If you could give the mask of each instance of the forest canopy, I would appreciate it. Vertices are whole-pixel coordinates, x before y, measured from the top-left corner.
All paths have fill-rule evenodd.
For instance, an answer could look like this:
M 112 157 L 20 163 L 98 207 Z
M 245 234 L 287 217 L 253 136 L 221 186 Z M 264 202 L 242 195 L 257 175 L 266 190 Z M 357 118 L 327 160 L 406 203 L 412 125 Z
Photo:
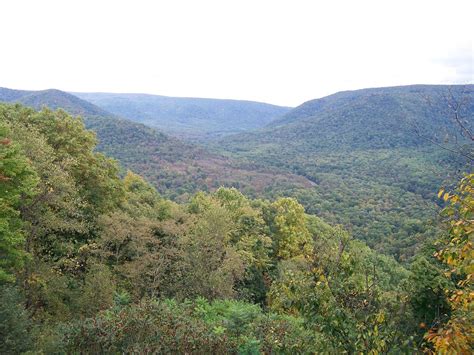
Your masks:
M 472 262 L 473 177 L 468 175 L 455 191 L 447 191 L 446 225 L 442 243 L 437 246 L 428 243 L 409 264 L 402 265 L 393 258 L 374 251 L 339 225 L 330 225 L 317 216 L 306 213 L 304 208 L 295 198 L 251 199 L 234 188 L 220 188 L 212 192 L 197 192 L 185 203 L 179 204 L 166 199 L 143 178 L 130 170 L 122 177 L 117 162 L 96 151 L 97 137 L 84 127 L 82 120 L 61 110 L 35 110 L 18 105 L 0 105 L 0 353 L 150 353 L 359 353 L 414 352 L 423 350 L 472 351 Z

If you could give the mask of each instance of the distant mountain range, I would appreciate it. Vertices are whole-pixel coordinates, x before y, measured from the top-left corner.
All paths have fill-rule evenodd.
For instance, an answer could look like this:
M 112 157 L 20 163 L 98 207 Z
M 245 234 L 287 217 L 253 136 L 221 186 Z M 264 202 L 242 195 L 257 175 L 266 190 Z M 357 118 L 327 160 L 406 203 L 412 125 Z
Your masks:
M 40 109 L 43 105 L 53 109 L 61 108 L 73 115 L 80 115 L 86 117 L 98 116 L 105 117 L 113 117 L 114 115 L 89 102 L 83 100 L 60 90 L 52 89 L 37 91 L 16 90 L 0 87 L 0 101 L 5 102 L 17 102 L 33 108 Z
M 230 134 L 263 127 L 273 120 L 290 111 L 290 107 L 282 107 L 258 102 L 235 100 L 172 97 L 142 94 L 87 93 L 74 92 L 72 94 L 116 115 L 153 127 L 172 135 L 189 139 L 202 139 Z
M 209 190 L 221 185 L 234 186 L 251 195 L 264 197 L 293 196 L 305 205 L 307 210 L 333 223 L 340 223 L 374 248 L 402 259 L 410 256 L 423 241 L 436 235 L 436 226 L 427 222 L 435 216 L 438 188 L 460 172 L 473 169 L 472 163 L 459 154 L 453 154 L 450 150 L 473 154 L 472 142 L 462 136 L 453 119 L 453 107 L 457 106 L 457 116 L 471 132 L 474 125 L 474 85 L 450 86 L 415 85 L 400 87 L 367 89 L 343 92 L 307 102 L 293 109 L 264 104 L 226 100 L 168 98 L 150 95 L 108 94 L 77 94 L 91 102 L 58 90 L 30 91 L 0 89 L 0 101 L 18 102 L 37 108 L 45 105 L 52 108 L 61 107 L 73 114 L 83 116 L 87 127 L 96 131 L 100 142 L 99 149 L 116 158 L 126 167 L 146 177 L 165 195 L 179 200 L 200 189 Z M 182 141 L 150 127 L 152 124 L 187 140 Z M 199 146 L 185 141 L 199 139 L 205 146 Z
M 68 93 L 59 90 L 27 91 L 0 88 L 0 102 L 19 103 L 38 109 L 45 107 L 54 109 L 61 108 L 74 115 L 79 115 L 83 117 L 86 127 L 95 131 L 99 140 L 98 149 L 119 160 L 124 167 L 142 175 L 155 185 L 160 192 L 171 198 L 177 198 L 199 190 L 209 190 L 221 186 L 234 186 L 251 195 L 255 195 L 272 186 L 285 185 L 308 187 L 313 184 L 306 178 L 286 173 L 279 173 L 277 169 L 261 168 L 253 164 L 243 164 L 232 159 L 215 153 L 211 153 L 204 148 L 184 142 L 144 125 L 117 116 L 93 104 Z

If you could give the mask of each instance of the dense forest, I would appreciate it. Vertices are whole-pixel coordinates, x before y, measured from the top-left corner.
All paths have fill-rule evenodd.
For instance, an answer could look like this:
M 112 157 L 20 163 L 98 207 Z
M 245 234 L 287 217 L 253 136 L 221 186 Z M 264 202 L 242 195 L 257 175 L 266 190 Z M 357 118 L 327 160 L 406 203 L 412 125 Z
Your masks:
M 443 209 L 436 244 L 425 238 L 407 264 L 372 249 L 352 233 L 318 210 L 306 208 L 294 197 L 251 198 L 234 188 L 223 187 L 195 193 L 181 203 L 167 199 L 142 177 L 131 171 L 124 173 L 116 161 L 97 151 L 97 139 L 80 118 L 71 116 L 62 110 L 36 110 L 17 104 L 1 104 L 0 114 L 0 353 L 232 353 L 247 354 L 270 353 L 409 353 L 427 351 L 446 353 L 471 353 L 473 344 L 473 295 L 474 175 L 457 175 L 456 187 L 425 189 L 439 181 L 427 175 L 428 184 L 420 186 L 421 193 L 436 194 Z M 363 167 L 375 157 L 377 165 L 395 142 L 381 141 L 378 136 L 374 141 L 380 149 L 352 150 Z M 402 204 L 385 206 L 389 211 L 404 206 L 417 214 L 426 206 L 401 195 Z M 404 146 L 398 147 L 401 165 L 422 164 L 424 157 L 403 155 Z M 288 138 L 288 148 L 276 162 L 284 167 L 290 159 L 299 161 Z M 341 169 L 344 162 L 328 155 L 325 162 L 329 169 Z M 364 187 L 349 198 L 371 193 L 373 185 L 353 185 L 353 189 Z M 311 181 L 323 178 L 302 165 L 302 175 L 308 175 Z M 387 158 L 386 179 L 394 178 L 389 168 L 394 162 Z M 348 165 L 349 174 L 356 181 L 360 172 Z M 375 187 L 382 179 L 383 173 L 374 173 Z M 446 164 L 447 169 L 458 169 L 460 165 Z M 445 156 L 436 161 L 452 162 Z M 278 132 L 270 139 L 278 143 Z M 229 148 L 237 141 L 228 140 Z
M 441 231 L 435 217 L 443 203 L 436 198 L 438 187 L 458 180 L 460 173 L 471 169 L 465 156 L 448 151 L 458 143 L 469 148 L 469 140 L 458 134 L 450 106 L 459 102 L 458 112 L 472 130 L 474 123 L 473 86 L 414 85 L 410 86 L 349 91 L 306 102 L 269 123 L 266 127 L 216 140 L 208 139 L 199 146 L 172 137 L 142 124 L 119 117 L 105 110 L 119 97 L 132 107 L 155 112 L 166 109 L 167 115 L 178 114 L 174 119 L 179 120 L 184 113 L 176 108 L 177 102 L 165 97 L 117 94 L 82 94 L 93 98 L 101 107 L 60 90 L 28 91 L 0 89 L 0 101 L 17 102 L 39 109 L 44 105 L 53 108 L 63 108 L 70 113 L 83 116 L 86 127 L 96 132 L 99 141 L 98 150 L 120 161 L 122 175 L 129 169 L 143 176 L 165 197 L 178 202 L 185 202 L 197 191 L 212 191 L 221 186 L 234 187 L 249 197 L 275 199 L 282 197 L 296 198 L 309 213 L 318 215 L 333 224 L 341 224 L 357 239 L 362 240 L 377 251 L 393 256 L 400 261 L 407 261 L 418 252 L 427 238 L 434 238 Z M 197 100 L 208 115 L 234 106 L 245 107 L 247 114 L 253 106 L 245 102 L 210 100 Z M 214 126 L 205 120 L 200 120 L 203 129 L 212 131 Z M 256 117 L 261 110 L 259 105 L 250 117 Z M 238 130 L 248 130 L 245 119 Z M 234 129 L 239 116 L 231 115 Z M 211 120 L 224 124 L 219 115 Z M 194 99 L 182 99 L 188 104 Z M 211 108 L 211 103 L 217 103 L 218 107 Z M 151 110 L 153 102 L 158 106 Z
M 227 137 L 215 143 L 215 150 L 233 158 L 305 177 L 315 184 L 310 188 L 292 187 L 272 188 L 267 191 L 266 197 L 289 196 L 297 198 L 309 212 L 322 217 L 329 222 L 342 224 L 358 238 L 379 251 L 393 255 L 400 260 L 407 260 L 416 253 L 422 241 L 436 234 L 436 223 L 427 221 L 435 215 L 439 204 L 436 193 L 440 186 L 458 180 L 460 172 L 471 171 L 474 158 L 471 137 L 463 131 L 457 120 L 472 132 L 474 128 L 474 85 L 447 86 L 414 85 L 409 86 L 368 89 L 343 92 L 304 103 L 262 129 Z
M 123 168 L 121 172 L 123 174 L 129 169 L 140 174 L 153 184 L 161 194 L 176 201 L 186 201 L 192 193 L 199 191 L 210 191 L 221 186 L 235 187 L 252 196 L 256 197 L 266 189 L 311 187 L 313 183 L 304 177 L 285 172 L 280 172 L 278 168 L 262 167 L 252 163 L 244 163 L 209 151 L 204 147 L 195 145 L 175 138 L 142 124 L 118 117 L 89 102 L 68 93 L 58 90 L 29 91 L 0 88 L 0 102 L 20 103 L 39 110 L 44 106 L 54 109 L 61 108 L 73 115 L 81 115 L 84 119 L 85 126 L 96 133 L 98 140 L 98 150 L 118 160 Z

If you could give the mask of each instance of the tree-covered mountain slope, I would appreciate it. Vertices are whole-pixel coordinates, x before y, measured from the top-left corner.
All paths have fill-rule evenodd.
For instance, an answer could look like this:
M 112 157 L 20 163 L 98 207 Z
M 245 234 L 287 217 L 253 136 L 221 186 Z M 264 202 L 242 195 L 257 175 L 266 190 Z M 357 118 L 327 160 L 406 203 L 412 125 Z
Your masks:
M 210 153 L 204 149 L 194 145 L 185 143 L 144 125 L 118 117 L 88 102 L 68 93 L 57 90 L 31 91 L 12 90 L 0 88 L 0 101 L 23 104 L 38 109 L 45 106 L 53 109 L 62 108 L 71 114 L 83 116 L 86 127 L 96 132 L 99 143 L 97 149 L 120 161 L 122 166 L 140 174 L 153 183 L 160 192 L 169 197 L 176 198 L 184 198 L 190 193 L 200 190 L 211 190 L 220 186 L 230 186 L 237 187 L 251 195 L 255 195 L 264 190 L 279 186 L 307 187 L 313 185 L 310 181 L 303 177 L 288 173 L 281 173 L 275 168 L 260 168 L 255 165 L 241 163 L 214 153 Z
M 303 177 L 288 173 L 281 173 L 277 168 L 262 168 L 254 164 L 243 164 L 232 159 L 215 153 L 211 153 L 200 147 L 184 143 L 175 138 L 170 137 L 144 125 L 123 120 L 93 118 L 86 120 L 86 126 L 96 132 L 100 142 L 98 149 L 119 160 L 125 167 L 141 174 L 154 184 L 161 193 L 170 198 L 186 198 L 189 194 L 199 190 L 209 191 L 222 186 L 230 186 L 239 188 L 246 193 L 254 196 L 260 194 L 265 189 L 271 189 L 278 186 L 290 186 L 304 188 L 311 186 L 312 182 Z
M 166 133 L 181 137 L 203 139 L 209 137 L 225 135 L 263 127 L 270 122 L 288 112 L 291 108 L 251 101 L 214 99 L 170 97 L 144 94 L 84 93 L 72 93 L 75 95 L 119 116 L 157 128 Z
M 331 226 L 316 216 L 307 214 L 303 206 L 294 198 L 280 198 L 273 200 L 250 199 L 234 188 L 220 188 L 211 193 L 197 192 L 187 203 L 179 204 L 166 199 L 141 177 L 131 172 L 120 177 L 118 162 L 96 151 L 95 133 L 85 129 L 82 121 L 61 110 L 35 110 L 19 104 L 0 104 L 0 354 L 102 354 L 135 353 L 172 354 L 391 354 L 421 353 L 434 348 L 428 342 L 433 343 L 445 353 L 468 353 L 472 342 L 472 313 L 468 306 L 473 274 L 469 261 L 474 176 L 461 180 L 458 190 L 446 190 L 452 213 L 445 228 L 449 228 L 438 249 L 441 260 L 434 259 L 434 246 L 430 245 L 410 264 L 402 265 L 391 257 L 377 253 L 339 226 Z
M 274 127 L 293 122 L 298 121 L 307 117 L 312 117 L 321 112 L 334 110 L 344 105 L 354 103 L 364 97 L 387 96 L 387 95 L 396 100 L 401 100 L 405 105 L 408 100 L 417 103 L 419 99 L 424 100 L 423 104 L 444 104 L 436 107 L 439 111 L 446 112 L 445 101 L 460 95 L 472 95 L 473 85 L 409 85 L 405 86 L 371 88 L 348 91 L 343 91 L 321 98 L 308 101 L 293 109 L 279 118 L 272 121 L 268 126 Z
M 62 108 L 71 114 L 86 117 L 98 116 L 103 117 L 113 117 L 114 115 L 89 102 L 88 102 L 66 92 L 54 89 L 50 89 L 38 91 L 14 90 L 0 87 L 0 101 L 4 102 L 19 103 L 38 109 L 42 108 L 42 106 L 46 106 L 52 109 Z
M 452 119 L 453 113 L 449 106 L 452 100 L 462 101 L 459 112 L 472 130 L 474 105 L 474 85 L 456 86 L 442 86 L 416 85 L 387 88 L 381 88 L 342 92 L 326 97 L 306 102 L 286 114 L 279 119 L 273 121 L 263 129 L 254 133 L 243 133 L 223 140 L 231 145 L 238 141 L 257 144 L 282 141 L 293 146 L 303 144 L 313 150 L 325 149 L 330 151 L 343 149 L 388 148 L 426 145 L 427 141 L 420 138 L 416 133 L 416 127 L 420 128 L 423 134 L 442 135 L 453 125 Z
M 306 103 L 290 112 L 281 120 L 257 131 L 230 136 L 217 142 L 213 152 L 170 137 L 144 125 L 119 118 L 85 101 L 66 93 L 50 90 L 36 96 L 30 105 L 39 108 L 42 104 L 58 108 L 58 102 L 72 113 L 84 115 L 86 126 L 98 133 L 99 149 L 120 160 L 123 166 L 143 175 L 165 195 L 179 200 L 200 189 L 211 190 L 219 186 L 236 186 L 249 195 L 270 197 L 293 196 L 298 198 L 309 212 L 319 215 L 333 223 L 339 223 L 350 229 L 355 236 L 381 251 L 404 259 L 413 255 L 420 243 L 436 234 L 436 226 L 427 222 L 436 215 L 435 192 L 448 177 L 447 171 L 469 170 L 463 157 L 440 148 L 431 141 L 450 149 L 459 150 L 464 141 L 452 124 L 453 112 L 449 105 L 459 100 L 458 116 L 468 128 L 472 124 L 472 87 L 412 86 L 394 88 L 372 89 L 341 93 Z M 35 93 L 7 90 L 2 91 L 2 100 L 12 102 L 25 100 Z
M 308 210 L 333 222 L 341 223 L 352 229 L 355 235 L 379 250 L 401 256 L 411 254 L 418 243 L 433 233 L 426 221 L 435 215 L 436 206 L 433 201 L 438 188 L 448 176 L 448 171 L 456 171 L 456 167 L 473 168 L 462 155 L 453 153 L 438 146 L 468 154 L 465 149 L 472 149 L 472 142 L 459 134 L 460 130 L 455 121 L 454 103 L 458 103 L 458 116 L 466 127 L 474 127 L 474 85 L 453 87 L 441 86 L 413 86 L 360 90 L 352 92 L 344 92 L 304 103 L 261 130 L 236 135 L 217 141 L 216 149 L 233 157 L 304 176 L 316 184 L 310 189 L 283 189 L 271 193 L 297 196 Z

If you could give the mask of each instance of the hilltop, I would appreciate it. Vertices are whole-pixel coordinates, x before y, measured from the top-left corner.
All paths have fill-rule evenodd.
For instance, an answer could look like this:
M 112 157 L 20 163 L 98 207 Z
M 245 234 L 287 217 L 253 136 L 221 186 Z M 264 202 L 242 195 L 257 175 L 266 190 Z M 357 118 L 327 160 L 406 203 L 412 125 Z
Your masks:
M 459 155 L 453 155 L 429 141 L 429 138 L 449 148 L 452 141 L 457 140 L 456 149 L 469 142 L 457 134 L 448 104 L 450 97 L 463 101 L 459 113 L 471 128 L 474 124 L 474 85 L 456 87 L 417 85 L 413 86 L 359 90 L 337 93 L 327 97 L 306 102 L 264 128 L 253 132 L 242 133 L 217 141 L 214 148 L 221 153 L 240 159 L 304 176 L 316 185 L 310 189 L 285 189 L 272 193 L 296 196 L 311 213 L 317 214 L 334 223 L 341 223 L 352 229 L 355 235 L 377 249 L 397 255 L 412 254 L 410 250 L 434 232 L 426 221 L 435 215 L 437 189 L 445 182 L 449 182 L 448 171 L 465 170 L 466 161 Z
M 186 198 L 189 194 L 199 190 L 209 191 L 220 186 L 229 186 L 238 187 L 248 194 L 253 195 L 277 185 L 307 187 L 313 184 L 305 178 L 286 173 L 279 173 L 277 169 L 261 168 L 253 164 L 243 164 L 232 159 L 215 153 L 211 153 L 203 148 L 169 136 L 150 127 L 117 116 L 71 94 L 59 90 L 27 91 L 0 88 L 0 101 L 12 103 L 21 103 L 36 109 L 47 107 L 53 109 L 61 108 L 74 115 L 81 115 L 86 126 L 96 133 L 99 142 L 97 149 L 118 160 L 124 168 L 140 174 L 153 184 L 164 195 L 175 199 Z
M 231 134 L 263 127 L 288 112 L 291 108 L 251 101 L 218 99 L 171 97 L 145 94 L 83 93 L 72 93 L 80 98 L 88 101 L 116 115 L 157 128 L 164 132 L 175 136 L 196 139 L 201 139 Z
M 73 115 L 79 115 L 85 117 L 92 117 L 96 116 L 105 117 L 113 117 L 114 115 L 89 102 L 67 93 L 56 89 L 51 89 L 36 91 L 16 90 L 5 88 L 0 88 L 0 101 L 13 103 L 14 102 L 21 103 L 39 110 L 44 106 L 54 109 L 61 108 Z

